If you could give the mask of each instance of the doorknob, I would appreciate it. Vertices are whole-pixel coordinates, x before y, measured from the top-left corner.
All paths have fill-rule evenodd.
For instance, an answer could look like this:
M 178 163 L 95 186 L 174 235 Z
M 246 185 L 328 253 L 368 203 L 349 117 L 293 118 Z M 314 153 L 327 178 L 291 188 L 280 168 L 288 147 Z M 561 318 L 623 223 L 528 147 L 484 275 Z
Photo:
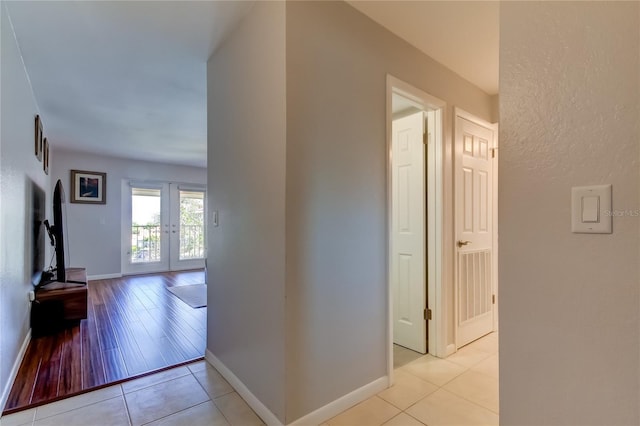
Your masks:
M 457 243 L 457 245 L 460 249 L 463 246 L 465 246 L 471 243 L 471 241 L 465 241 L 459 240 Z

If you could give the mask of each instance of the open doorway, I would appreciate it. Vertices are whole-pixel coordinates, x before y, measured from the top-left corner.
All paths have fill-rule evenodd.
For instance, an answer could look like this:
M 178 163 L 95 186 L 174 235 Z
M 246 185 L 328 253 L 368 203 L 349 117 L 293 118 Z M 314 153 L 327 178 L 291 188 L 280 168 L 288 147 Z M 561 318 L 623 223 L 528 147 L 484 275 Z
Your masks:
M 439 305 L 442 255 L 442 186 L 443 116 L 444 102 L 389 75 L 387 81 L 388 174 L 389 254 L 388 277 L 389 289 L 388 372 L 391 377 L 394 367 L 394 359 L 399 358 L 409 360 L 414 356 L 438 352 L 437 316 L 432 308 Z
M 498 423 L 498 339 L 494 304 L 495 274 L 489 271 L 497 266 L 497 218 L 495 214 L 497 168 L 490 164 L 497 156 L 497 126 L 480 121 L 456 108 L 448 123 L 456 125 L 454 132 L 445 138 L 444 129 L 445 103 L 389 75 L 387 79 L 388 217 L 388 370 L 389 389 L 379 395 L 384 399 L 393 400 L 395 394 L 405 391 L 413 396 L 405 400 L 410 415 L 429 413 L 425 418 L 450 418 L 455 424 Z M 469 220 L 481 238 L 473 239 L 467 230 Z M 460 126 L 462 119 L 469 121 L 471 125 Z M 458 188 L 456 184 L 467 184 L 466 188 Z

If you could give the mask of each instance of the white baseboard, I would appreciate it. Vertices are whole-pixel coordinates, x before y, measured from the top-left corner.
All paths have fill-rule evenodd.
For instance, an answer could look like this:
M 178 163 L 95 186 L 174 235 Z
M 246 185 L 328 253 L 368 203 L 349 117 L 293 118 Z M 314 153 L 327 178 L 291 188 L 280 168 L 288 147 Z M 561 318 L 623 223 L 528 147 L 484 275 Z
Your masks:
M 19 352 L 17 357 L 15 360 L 6 384 L 5 384 L 0 400 L 0 413 L 4 410 L 11 388 L 17 376 L 19 368 L 24 357 L 26 351 L 31 339 L 31 329 L 29 329 L 26 335 Z
M 205 352 L 205 358 L 230 384 L 236 391 L 265 423 L 270 426 L 282 426 L 282 422 L 256 397 L 251 392 L 237 376 L 230 370 L 212 353 L 207 349 Z
M 456 351 L 456 345 L 454 344 L 450 344 L 446 346 L 446 350 L 445 357 L 447 357 L 455 353 Z
M 389 380 L 388 376 L 383 376 L 369 383 L 318 409 L 304 416 L 289 424 L 289 426 L 303 426 L 318 425 L 332 418 L 351 407 L 375 395 L 388 387 Z
M 104 279 L 121 278 L 123 275 L 120 273 L 115 273 L 111 274 L 93 275 L 87 276 L 87 280 L 100 280 Z
M 375 395 L 388 387 L 389 381 L 388 376 L 383 376 L 364 386 L 351 392 L 328 404 L 304 416 L 289 424 L 289 426 L 301 426 L 318 425 L 339 414 L 349 408 Z M 282 426 L 282 422 L 257 398 L 248 389 L 220 360 L 207 349 L 205 352 L 205 358 L 231 385 L 247 403 L 262 419 L 267 425 Z

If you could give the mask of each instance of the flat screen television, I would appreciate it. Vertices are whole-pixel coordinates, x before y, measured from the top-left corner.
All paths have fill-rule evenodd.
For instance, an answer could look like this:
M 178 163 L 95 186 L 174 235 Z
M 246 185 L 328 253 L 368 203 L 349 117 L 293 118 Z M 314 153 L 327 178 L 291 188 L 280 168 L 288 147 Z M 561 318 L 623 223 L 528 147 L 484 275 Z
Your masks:
M 31 187 L 32 200 L 31 204 L 32 218 L 32 233 L 31 238 L 32 260 L 32 284 L 36 286 L 40 285 L 43 278 L 43 273 L 45 269 L 45 229 L 43 225 L 45 218 L 45 192 L 36 184 L 32 182 Z
M 62 206 L 65 202 L 65 195 L 61 180 L 58 180 L 55 187 L 53 197 L 53 214 L 54 222 L 53 233 L 55 240 L 56 268 L 56 280 L 60 282 L 66 282 L 66 275 L 64 249 L 64 240 L 63 217 Z
M 65 195 L 62 182 L 58 179 L 53 194 L 53 224 L 49 224 L 47 220 L 43 222 L 48 232 L 51 243 L 55 249 L 56 267 L 51 271 L 55 274 L 44 272 L 42 278 L 40 285 L 44 285 L 51 281 L 66 282 L 66 278 L 64 240 L 64 224 L 63 205 L 65 202 Z

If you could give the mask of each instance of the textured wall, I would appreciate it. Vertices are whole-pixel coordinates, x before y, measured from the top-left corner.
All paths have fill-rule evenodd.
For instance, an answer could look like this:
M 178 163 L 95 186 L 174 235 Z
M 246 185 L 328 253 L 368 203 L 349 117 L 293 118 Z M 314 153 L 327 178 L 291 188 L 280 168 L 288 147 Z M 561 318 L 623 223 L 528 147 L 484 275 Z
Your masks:
M 28 293 L 31 289 L 32 251 L 30 243 L 32 186 L 36 185 L 46 192 L 46 215 L 51 218 L 50 205 L 49 177 L 44 174 L 41 164 L 34 155 L 34 120 L 38 110 L 9 19 L 5 3 L 1 2 L 0 6 L 1 24 L 1 58 L 2 68 L 0 84 L 1 99 L 0 170 L 0 393 L 0 410 L 3 406 L 7 393 L 11 385 L 9 376 L 30 326 Z M 44 129 L 46 134 L 46 117 L 43 117 Z M 50 258 L 45 254 L 45 262 Z
M 500 89 L 500 185 L 499 194 L 500 236 L 500 407 L 502 424 L 638 424 L 639 337 L 639 238 L 639 127 L 640 75 L 639 2 L 503 2 L 501 6 Z M 571 186 L 613 184 L 613 209 L 632 212 L 613 219 L 613 235 L 571 234 L 570 201 Z

